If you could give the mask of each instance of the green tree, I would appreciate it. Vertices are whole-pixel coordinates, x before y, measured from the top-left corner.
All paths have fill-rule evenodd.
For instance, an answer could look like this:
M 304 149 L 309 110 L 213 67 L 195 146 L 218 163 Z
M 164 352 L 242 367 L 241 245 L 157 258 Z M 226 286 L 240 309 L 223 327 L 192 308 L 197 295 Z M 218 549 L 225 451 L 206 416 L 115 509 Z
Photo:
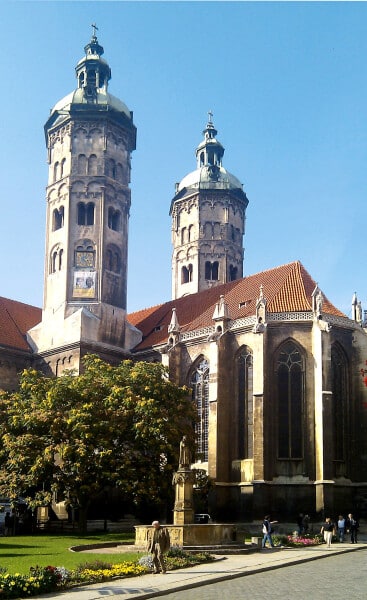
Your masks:
M 21 378 L 19 391 L 12 393 L 2 392 L 0 396 L 0 493 L 12 498 L 23 496 L 35 505 L 49 503 L 55 492 L 59 498 L 67 498 L 79 507 L 81 524 L 85 526 L 88 507 L 92 499 L 107 487 L 118 487 L 126 498 L 138 505 L 141 501 L 155 502 L 169 495 L 173 470 L 177 467 L 180 438 L 185 434 L 192 442 L 195 411 L 187 389 L 178 387 L 169 381 L 165 367 L 156 363 L 124 361 L 114 367 L 92 354 L 84 358 L 83 373 L 78 376 L 67 373 L 58 378 L 46 377 L 32 369 L 25 370 Z

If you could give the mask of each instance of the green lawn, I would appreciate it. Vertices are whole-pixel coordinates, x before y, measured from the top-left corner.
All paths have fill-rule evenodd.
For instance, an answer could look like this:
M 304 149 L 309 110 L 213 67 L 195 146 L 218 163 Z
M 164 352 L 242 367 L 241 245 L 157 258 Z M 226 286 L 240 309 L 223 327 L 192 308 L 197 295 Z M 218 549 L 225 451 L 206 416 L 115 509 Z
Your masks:
M 110 533 L 112 534 L 92 534 L 84 536 L 76 535 L 46 535 L 26 536 L 0 537 L 0 567 L 4 567 L 11 573 L 29 573 L 30 566 L 63 566 L 68 569 L 72 569 L 83 563 L 101 560 L 113 563 L 134 560 L 141 555 L 133 553 L 103 553 L 103 551 L 96 553 L 73 552 L 68 549 L 72 546 L 92 544 L 107 542 L 125 542 L 134 543 L 133 534 Z

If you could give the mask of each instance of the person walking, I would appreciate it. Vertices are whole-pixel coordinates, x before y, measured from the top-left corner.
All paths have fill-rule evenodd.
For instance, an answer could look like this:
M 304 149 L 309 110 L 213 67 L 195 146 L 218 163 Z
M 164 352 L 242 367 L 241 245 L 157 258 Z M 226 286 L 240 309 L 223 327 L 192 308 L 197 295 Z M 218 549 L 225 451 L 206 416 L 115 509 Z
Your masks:
M 341 543 L 345 542 L 344 541 L 345 532 L 346 526 L 346 521 L 343 515 L 339 515 L 337 524 L 339 541 Z
M 159 521 L 153 521 L 152 524 L 153 529 L 149 529 L 147 535 L 147 551 L 152 554 L 153 566 L 153 572 L 156 574 L 161 571 L 164 575 L 166 572 L 166 567 L 164 557 L 164 553 L 168 551 L 170 547 L 170 539 L 168 530 L 160 525 Z
M 352 513 L 350 513 L 349 515 L 348 513 L 347 526 L 347 531 L 350 533 L 351 539 L 350 538 L 351 543 L 357 543 L 357 539 L 358 529 L 359 525 L 357 520 L 355 519 L 354 518 Z
M 335 531 L 335 527 L 330 517 L 327 517 L 321 528 L 321 533 L 324 537 L 324 541 L 326 542 L 328 548 L 331 548 L 332 538 Z
M 278 522 L 276 521 L 270 521 L 270 515 L 266 515 L 264 518 L 262 525 L 263 540 L 262 541 L 262 548 L 265 549 L 267 540 L 270 546 L 270 547 L 274 547 L 273 541 L 272 538 L 273 529 L 272 525 Z

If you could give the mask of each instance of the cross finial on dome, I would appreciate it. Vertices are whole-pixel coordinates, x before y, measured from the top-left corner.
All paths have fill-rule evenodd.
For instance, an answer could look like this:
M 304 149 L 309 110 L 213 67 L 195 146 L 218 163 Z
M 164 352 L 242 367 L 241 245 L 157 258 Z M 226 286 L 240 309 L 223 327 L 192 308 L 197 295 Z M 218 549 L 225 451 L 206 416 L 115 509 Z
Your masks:
M 98 28 L 95 23 L 92 23 L 91 26 L 93 30 L 93 34 L 92 37 L 95 38 L 96 38 L 96 31 L 98 31 Z
M 213 113 L 210 109 L 208 112 L 208 122 L 209 124 L 213 124 L 212 117 L 213 117 Z

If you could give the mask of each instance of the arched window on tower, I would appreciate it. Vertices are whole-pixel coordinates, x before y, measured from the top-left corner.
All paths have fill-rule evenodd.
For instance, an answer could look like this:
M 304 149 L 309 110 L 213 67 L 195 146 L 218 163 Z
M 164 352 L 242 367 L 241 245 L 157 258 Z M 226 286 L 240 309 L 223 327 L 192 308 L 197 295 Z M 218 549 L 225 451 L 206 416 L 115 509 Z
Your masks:
M 79 202 L 77 206 L 77 221 L 78 225 L 85 225 L 90 226 L 94 225 L 94 219 L 95 205 L 91 202 L 87 204 L 83 202 Z
M 50 256 L 49 269 L 49 273 L 51 274 L 61 270 L 62 269 L 62 265 L 63 249 L 62 249 L 58 246 L 57 246 L 52 249 Z
M 95 207 L 94 203 L 90 202 L 89 202 L 86 207 L 86 225 L 90 226 L 93 225 L 94 225 L 94 213 Z
M 59 178 L 59 172 L 60 164 L 57 160 L 54 164 L 53 171 L 53 181 L 57 181 Z
M 85 175 L 87 174 L 87 159 L 85 155 L 84 154 L 80 154 L 79 156 L 78 154 L 78 164 L 77 168 L 78 170 L 78 174 Z
M 237 279 L 238 268 L 232 265 L 230 265 L 229 270 L 229 281 L 233 281 Z
M 238 421 L 239 425 L 238 438 L 238 459 L 248 459 L 253 458 L 253 357 L 252 350 L 245 346 L 238 355 L 237 360 L 238 384 Z
M 193 225 L 189 225 L 188 230 L 188 242 L 192 241 L 193 239 Z
M 97 175 L 97 157 L 95 154 L 91 154 L 88 160 L 88 175 Z
M 332 425 L 333 439 L 333 457 L 335 461 L 345 461 L 346 457 L 346 441 L 347 437 L 346 433 L 348 421 L 347 409 L 349 402 L 348 367 L 347 359 L 343 350 L 339 344 L 335 343 L 331 349 L 331 365 L 332 387 L 332 415 L 333 421 Z
M 187 241 L 187 229 L 186 227 L 182 227 L 181 232 L 181 244 L 185 244 Z
M 279 350 L 277 354 L 275 367 L 276 371 L 276 384 L 278 400 L 278 459 L 303 459 L 303 447 L 304 382 L 304 358 L 298 346 L 292 341 L 287 341 Z
M 114 207 L 109 207 L 108 212 L 108 227 L 113 230 L 116 231 L 120 231 L 121 227 L 121 213 L 120 211 L 113 208 Z
M 187 267 L 185 266 L 182 267 L 181 272 L 181 284 L 184 284 L 192 281 L 193 272 L 193 268 L 192 264 L 189 264 Z
M 121 269 L 121 256 L 120 252 L 118 248 L 114 246 L 111 246 L 107 249 L 106 254 L 106 269 L 112 272 L 116 273 L 120 273 Z
M 63 269 L 62 268 L 63 251 L 64 250 L 60 249 L 59 254 L 59 270 Z
M 116 168 L 116 180 L 122 183 L 124 178 L 124 171 L 123 167 L 121 163 L 117 163 Z
M 205 279 L 214 281 L 218 280 L 219 272 L 219 265 L 218 261 L 211 262 L 206 260 L 205 265 Z
M 86 217 L 86 208 L 84 203 L 83 202 L 79 202 L 77 206 L 77 221 L 78 225 L 85 225 Z
M 64 177 L 65 173 L 65 168 L 66 160 L 64 157 L 61 162 L 60 171 L 60 178 Z
M 55 231 L 63 227 L 64 223 L 64 207 L 62 206 L 58 209 L 54 209 L 53 213 L 52 226 L 52 230 Z
M 195 367 L 191 375 L 190 384 L 192 391 L 192 398 L 196 405 L 198 420 L 195 426 L 196 442 L 196 460 L 207 461 L 208 459 L 208 440 L 209 418 L 209 364 L 207 360 L 201 359 Z

